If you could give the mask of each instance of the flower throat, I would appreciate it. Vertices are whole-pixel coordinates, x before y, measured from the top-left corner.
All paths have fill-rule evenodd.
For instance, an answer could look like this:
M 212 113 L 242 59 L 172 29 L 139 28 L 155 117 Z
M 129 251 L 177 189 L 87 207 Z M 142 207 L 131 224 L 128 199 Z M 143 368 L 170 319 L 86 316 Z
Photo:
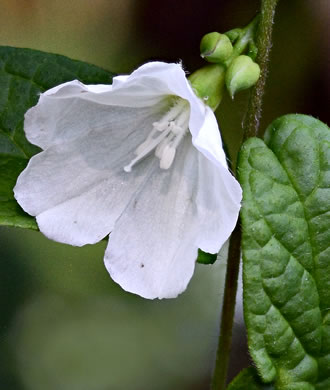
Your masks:
M 178 99 L 174 105 L 170 109 L 160 120 L 152 124 L 153 127 L 150 133 L 144 142 L 140 144 L 134 152 L 136 156 L 129 164 L 124 167 L 125 172 L 131 172 L 133 166 L 139 162 L 155 149 L 155 155 L 160 161 L 160 169 L 169 169 L 174 161 L 177 147 L 188 132 L 188 126 L 190 110 L 188 102 L 183 99 Z

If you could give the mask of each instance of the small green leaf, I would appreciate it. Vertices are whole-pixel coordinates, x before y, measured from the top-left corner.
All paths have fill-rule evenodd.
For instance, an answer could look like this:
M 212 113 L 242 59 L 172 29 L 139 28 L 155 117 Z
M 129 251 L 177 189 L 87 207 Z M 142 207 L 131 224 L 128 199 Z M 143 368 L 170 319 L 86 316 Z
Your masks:
M 274 389 L 273 385 L 267 384 L 262 383 L 259 377 L 255 368 L 249 367 L 250 368 L 243 369 L 232 381 L 227 388 L 227 390 L 272 390 Z
M 31 107 L 36 104 L 40 93 L 59 84 L 76 79 L 86 84 L 94 84 L 98 83 L 111 84 L 113 74 L 97 67 L 80 61 L 72 60 L 63 56 L 40 52 L 35 50 L 6 47 L 0 47 L 0 225 L 5 225 L 37 229 L 36 221 L 21 209 L 14 198 L 12 190 L 21 171 L 25 168 L 30 157 L 39 151 L 37 147 L 31 144 L 26 140 L 23 129 L 24 114 Z
M 197 262 L 201 264 L 214 264 L 217 258 L 217 254 L 212 254 L 201 251 L 203 250 L 198 249 L 198 253 Z
M 265 141 L 255 138 L 248 139 L 241 148 L 239 159 L 239 177 L 244 193 L 242 213 L 243 247 L 244 308 L 250 353 L 264 382 L 276 381 L 276 389 L 295 390 L 330 389 L 330 245 L 330 131 L 328 127 L 314 118 L 302 115 L 286 115 L 274 121 L 266 130 Z

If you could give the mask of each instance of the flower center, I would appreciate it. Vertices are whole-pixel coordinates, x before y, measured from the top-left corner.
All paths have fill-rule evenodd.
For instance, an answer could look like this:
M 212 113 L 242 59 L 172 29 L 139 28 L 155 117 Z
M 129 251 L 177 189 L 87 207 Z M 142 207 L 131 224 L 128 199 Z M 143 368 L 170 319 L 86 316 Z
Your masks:
M 138 146 L 135 152 L 136 157 L 127 165 L 123 168 L 127 172 L 131 172 L 133 166 L 139 162 L 151 152 L 155 149 L 155 155 L 160 161 L 160 169 L 167 169 L 171 167 L 175 157 L 177 147 L 188 132 L 189 113 L 189 106 L 188 102 L 182 99 L 178 99 L 173 107 L 162 117 L 160 121 L 154 122 L 152 130 L 144 142 Z

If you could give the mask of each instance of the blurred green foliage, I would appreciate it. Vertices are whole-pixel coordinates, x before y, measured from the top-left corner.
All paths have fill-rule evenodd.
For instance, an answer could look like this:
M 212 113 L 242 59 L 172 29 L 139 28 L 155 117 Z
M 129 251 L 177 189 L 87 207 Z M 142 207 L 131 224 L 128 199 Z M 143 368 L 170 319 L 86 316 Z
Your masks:
M 104 241 L 96 245 L 76 248 L 50 241 L 37 232 L 5 228 L 1 228 L 0 244 L 2 254 L 0 284 L 1 288 L 0 367 L 0 382 L 5 390 L 51 390 L 160 389 L 202 389 L 208 381 L 214 354 L 220 301 L 225 265 L 224 257 L 214 266 L 197 265 L 197 270 L 188 290 L 175 300 L 149 301 L 125 292 L 109 278 L 102 261 L 106 244 Z

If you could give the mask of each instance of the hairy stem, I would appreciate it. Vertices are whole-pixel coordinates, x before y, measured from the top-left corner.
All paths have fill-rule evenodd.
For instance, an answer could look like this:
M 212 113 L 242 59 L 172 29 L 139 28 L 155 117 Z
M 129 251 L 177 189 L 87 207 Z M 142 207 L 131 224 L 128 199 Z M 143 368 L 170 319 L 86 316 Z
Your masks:
M 240 260 L 241 236 L 241 229 L 239 220 L 230 238 L 226 278 L 221 320 L 219 340 L 215 367 L 211 385 L 211 390 L 224 390 L 226 387 L 227 376 L 232 340 L 232 334 L 237 288 Z M 247 112 L 244 123 L 244 139 L 258 135 L 262 108 L 262 103 L 267 75 L 267 69 L 270 51 L 272 44 L 271 37 L 275 10 L 278 0 L 262 0 L 261 7 L 261 16 L 258 29 L 257 42 L 258 53 L 256 58 L 261 70 L 261 75 L 257 83 L 251 93 Z
M 222 317 L 220 329 L 220 335 L 216 359 L 216 364 L 212 381 L 211 388 L 213 390 L 220 390 L 225 389 L 231 347 L 232 335 L 237 287 L 239 269 L 240 255 L 241 231 L 239 223 L 238 222 L 231 236 L 229 246 L 225 287 L 222 311 Z
M 272 45 L 272 30 L 275 10 L 278 0 L 262 0 L 261 11 L 261 16 L 258 30 L 257 41 L 257 45 L 258 51 L 256 61 L 260 67 L 260 77 L 258 81 L 251 91 L 248 108 L 244 122 L 244 136 L 247 138 L 259 135 L 259 125 L 262 112 L 262 104 L 268 70 L 269 55 Z

